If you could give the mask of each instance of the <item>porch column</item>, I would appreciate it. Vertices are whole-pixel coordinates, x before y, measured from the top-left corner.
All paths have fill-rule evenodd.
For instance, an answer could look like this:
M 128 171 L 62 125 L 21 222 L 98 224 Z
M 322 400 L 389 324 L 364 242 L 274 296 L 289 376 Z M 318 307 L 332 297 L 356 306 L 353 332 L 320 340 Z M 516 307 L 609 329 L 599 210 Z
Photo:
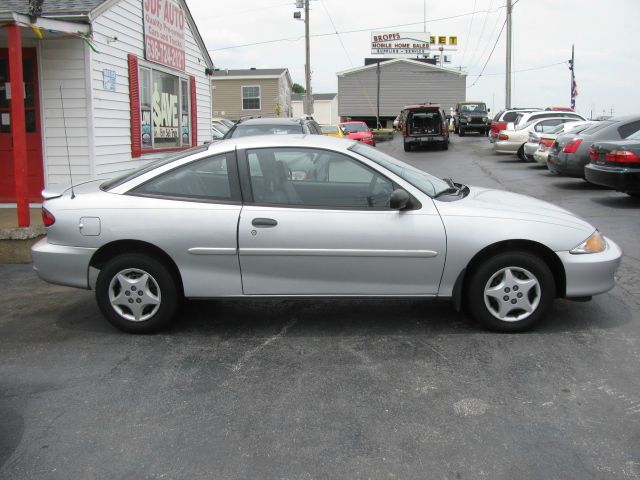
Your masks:
M 24 93 L 21 36 L 21 28 L 16 24 L 11 24 L 6 27 L 8 35 L 9 72 L 11 93 L 10 110 L 13 156 L 18 222 L 19 227 L 28 227 L 30 223 L 30 217 L 28 195 L 27 158 L 26 134 L 24 100 Z

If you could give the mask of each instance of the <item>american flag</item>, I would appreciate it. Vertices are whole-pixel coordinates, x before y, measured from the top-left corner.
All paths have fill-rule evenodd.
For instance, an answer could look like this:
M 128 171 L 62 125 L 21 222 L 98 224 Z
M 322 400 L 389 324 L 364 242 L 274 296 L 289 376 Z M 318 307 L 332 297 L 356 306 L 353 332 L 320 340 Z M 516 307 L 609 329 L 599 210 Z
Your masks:
M 577 83 L 574 78 L 572 82 L 571 95 L 571 107 L 574 108 L 575 108 L 575 97 L 577 97 L 579 93 L 578 92 Z

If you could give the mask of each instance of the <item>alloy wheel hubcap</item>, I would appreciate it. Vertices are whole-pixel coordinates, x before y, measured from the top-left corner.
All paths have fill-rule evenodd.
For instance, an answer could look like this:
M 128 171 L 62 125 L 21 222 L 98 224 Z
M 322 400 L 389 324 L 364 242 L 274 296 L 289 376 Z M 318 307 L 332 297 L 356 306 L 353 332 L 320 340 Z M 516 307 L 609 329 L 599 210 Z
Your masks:
M 144 321 L 150 318 L 156 313 L 160 306 L 161 302 L 161 293 L 157 282 L 150 274 L 140 269 L 134 268 L 130 268 L 121 271 L 114 276 L 111 281 L 109 287 L 109 299 L 112 306 L 116 313 L 123 318 L 129 321 L 138 322 Z
M 484 299 L 486 307 L 493 316 L 502 321 L 512 322 L 524 320 L 535 312 L 541 299 L 541 289 L 538 279 L 530 272 L 524 268 L 511 266 L 501 269 L 492 276 L 485 285 L 484 294 Z

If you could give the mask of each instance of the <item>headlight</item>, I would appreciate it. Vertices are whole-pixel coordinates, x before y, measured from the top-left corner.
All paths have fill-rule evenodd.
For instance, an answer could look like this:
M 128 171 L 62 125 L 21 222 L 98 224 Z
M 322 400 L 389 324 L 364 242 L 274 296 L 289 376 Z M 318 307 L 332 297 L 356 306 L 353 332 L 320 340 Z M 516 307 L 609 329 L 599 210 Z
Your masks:
M 605 238 L 597 230 L 583 242 L 570 251 L 570 253 L 575 254 L 584 254 L 597 253 L 601 252 L 605 250 L 607 246 Z
M 460 121 L 464 123 L 468 121 L 468 118 L 466 117 L 462 117 L 461 116 Z
M 482 120 L 483 124 L 485 122 L 487 122 L 487 117 L 483 117 Z

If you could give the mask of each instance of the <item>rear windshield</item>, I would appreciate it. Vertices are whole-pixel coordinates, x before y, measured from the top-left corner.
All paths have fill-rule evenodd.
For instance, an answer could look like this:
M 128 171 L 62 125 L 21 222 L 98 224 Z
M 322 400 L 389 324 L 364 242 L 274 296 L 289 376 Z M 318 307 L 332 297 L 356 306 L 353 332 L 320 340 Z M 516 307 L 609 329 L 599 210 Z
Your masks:
M 264 135 L 295 134 L 299 134 L 303 133 L 303 129 L 301 125 L 284 125 L 265 124 L 261 125 L 238 125 L 227 138 L 236 138 L 250 136 Z
M 615 122 L 606 120 L 604 121 L 600 121 L 592 125 L 588 128 L 582 131 L 582 133 L 586 135 L 590 135 L 603 129 L 615 123 L 617 122 Z
M 133 170 L 131 170 L 119 176 L 105 182 L 100 185 L 100 189 L 104 191 L 108 191 L 128 181 L 146 173 L 154 169 L 188 156 L 206 151 L 210 145 L 201 145 L 190 148 L 164 158 L 153 161 Z

